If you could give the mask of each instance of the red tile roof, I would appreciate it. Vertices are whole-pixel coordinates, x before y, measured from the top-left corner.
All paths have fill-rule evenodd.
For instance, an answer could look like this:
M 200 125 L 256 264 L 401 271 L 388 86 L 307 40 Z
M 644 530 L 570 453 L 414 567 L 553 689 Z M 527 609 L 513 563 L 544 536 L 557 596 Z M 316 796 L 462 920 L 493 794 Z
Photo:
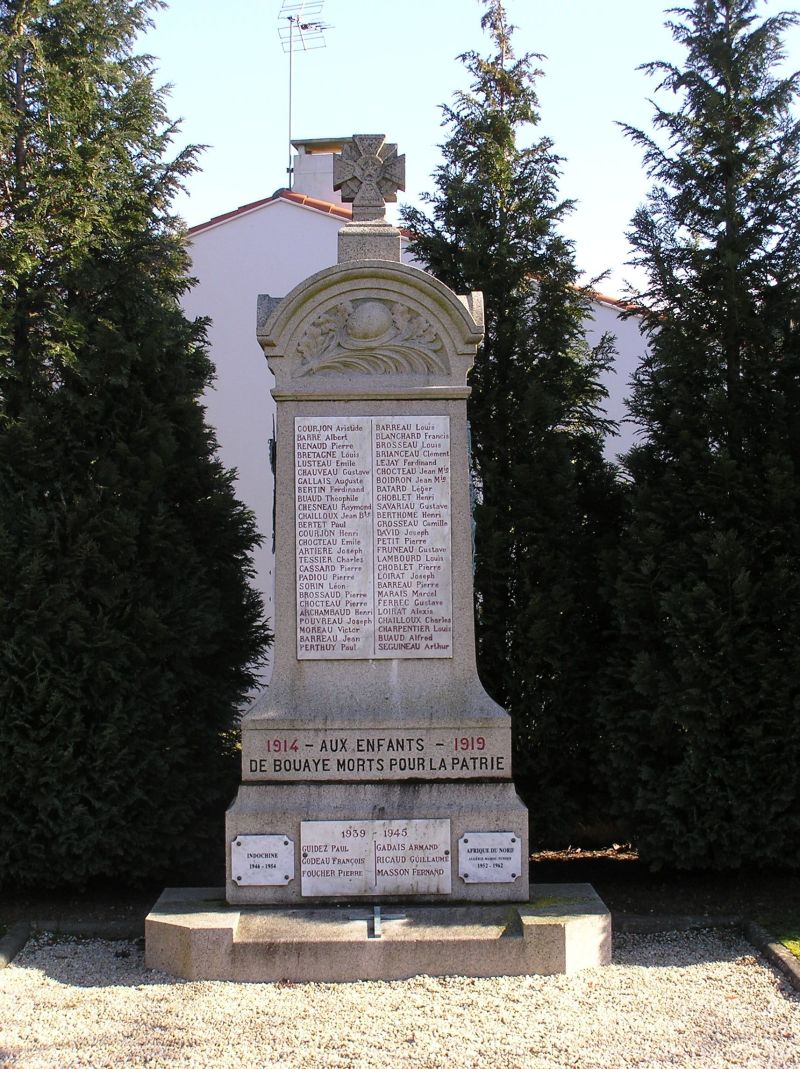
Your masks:
M 349 220 L 352 216 L 352 209 L 349 205 L 335 204 L 297 192 L 288 190 L 279 190 L 276 195 L 293 202 Z
M 632 314 L 641 314 L 643 310 L 641 306 L 635 304 L 625 300 L 607 295 L 593 289 L 589 289 L 588 292 L 590 297 L 598 303 L 605 304 L 615 307 L 621 312 Z
M 278 200 L 283 200 L 301 205 L 331 215 L 348 220 L 352 219 L 352 210 L 350 205 L 336 204 L 282 187 L 272 195 L 239 207 L 229 212 L 216 216 L 205 222 L 196 225 L 188 229 L 188 234 L 192 235 L 200 232 Z M 589 290 L 590 296 L 599 303 L 607 304 L 617 308 L 622 312 L 635 313 L 642 311 L 631 303 L 601 293 L 595 290 Z M 409 240 L 413 235 L 411 231 L 401 227 L 401 234 Z
M 273 195 L 241 206 L 233 210 L 214 217 L 207 221 L 196 225 L 188 229 L 189 236 L 195 234 L 261 207 L 267 204 L 282 200 L 288 201 L 348 220 L 353 216 L 350 206 L 333 204 L 326 201 L 287 189 L 279 189 Z

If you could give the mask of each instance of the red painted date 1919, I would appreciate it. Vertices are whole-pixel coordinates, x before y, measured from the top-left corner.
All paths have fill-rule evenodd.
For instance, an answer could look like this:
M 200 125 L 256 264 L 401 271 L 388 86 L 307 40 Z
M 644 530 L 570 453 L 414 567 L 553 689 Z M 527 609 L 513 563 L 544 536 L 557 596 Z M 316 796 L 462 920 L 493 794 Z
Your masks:
M 486 739 L 482 736 L 462 736 L 454 738 L 454 751 L 482 751 L 486 749 Z

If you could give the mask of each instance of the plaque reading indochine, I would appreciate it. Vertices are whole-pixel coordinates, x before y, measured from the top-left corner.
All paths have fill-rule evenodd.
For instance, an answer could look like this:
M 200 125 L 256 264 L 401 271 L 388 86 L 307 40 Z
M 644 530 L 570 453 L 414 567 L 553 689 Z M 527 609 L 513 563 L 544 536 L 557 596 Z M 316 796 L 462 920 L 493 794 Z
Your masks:
M 295 418 L 295 459 L 297 567 L 297 659 L 431 658 L 452 656 L 451 517 L 450 492 L 450 437 L 449 416 L 414 416 Z
M 232 879 L 241 886 L 261 886 L 284 885 L 294 879 L 294 841 L 287 835 L 265 834 L 267 835 L 238 835 L 231 845 L 231 857 Z

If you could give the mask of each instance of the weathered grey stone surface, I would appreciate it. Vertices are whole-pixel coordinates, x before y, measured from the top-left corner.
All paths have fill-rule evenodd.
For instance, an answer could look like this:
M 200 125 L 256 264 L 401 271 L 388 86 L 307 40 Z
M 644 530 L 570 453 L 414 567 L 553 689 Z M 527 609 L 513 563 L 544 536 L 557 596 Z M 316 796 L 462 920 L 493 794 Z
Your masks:
M 338 243 L 338 262 L 375 259 L 401 261 L 401 233 L 385 220 L 385 203 L 396 201 L 396 192 L 405 188 L 405 156 L 397 156 L 397 145 L 386 143 L 383 135 L 356 135 L 333 160 L 334 176 L 334 189 L 341 190 L 342 202 L 352 203 L 353 221 L 340 229 Z
M 401 232 L 385 221 L 381 223 L 352 223 L 342 228 L 338 235 L 338 262 L 375 259 L 401 261 Z
M 259 982 L 283 980 L 326 982 L 405 978 L 420 974 L 478 976 L 570 973 L 611 962 L 611 914 L 588 884 L 557 885 L 533 884 L 531 903 L 520 905 L 382 907 L 378 917 L 370 907 L 295 909 L 238 909 L 221 903 L 222 889 L 166 890 L 147 919 L 147 965 L 188 978 Z
M 244 784 L 226 815 L 226 840 L 229 845 L 238 835 L 283 834 L 295 841 L 295 879 L 285 886 L 238 886 L 231 878 L 230 848 L 227 852 L 227 897 L 232 904 L 285 904 L 291 902 L 312 903 L 325 900 L 303 897 L 300 888 L 302 822 L 310 820 L 405 820 L 443 818 L 450 820 L 451 887 L 450 901 L 526 901 L 528 897 L 528 812 L 510 783 L 346 783 Z M 522 842 L 523 869 L 513 882 L 469 884 L 458 874 L 457 842 L 464 834 L 477 831 L 513 832 Z M 442 902 L 442 895 L 419 896 L 393 895 L 391 901 L 421 901 Z M 374 901 L 387 901 L 381 896 Z
M 469 734 L 459 725 L 449 730 L 437 720 L 433 709 L 415 719 L 403 718 L 382 727 L 357 727 L 345 716 L 340 723 L 330 721 L 310 727 L 300 716 L 259 720 L 243 737 L 242 774 L 244 782 L 272 782 L 295 781 L 300 774 L 306 782 L 341 781 L 343 772 L 362 779 L 401 780 L 413 777 L 431 780 L 466 779 L 509 779 L 511 775 L 511 735 L 509 723 L 491 715 L 483 722 L 479 716 L 471 716 Z
M 482 688 L 475 665 L 466 379 L 484 328 L 481 294 L 460 297 L 426 272 L 400 263 L 399 234 L 384 221 L 385 206 L 404 185 L 404 159 L 378 135 L 356 136 L 335 161 L 335 182 L 353 208 L 353 221 L 342 228 L 339 264 L 309 277 L 283 299 L 260 298 L 257 334 L 275 377 L 277 411 L 275 648 L 272 684 L 243 718 L 243 786 L 227 817 L 228 843 L 238 835 L 287 835 L 300 847 L 303 821 L 448 821 L 451 831 L 450 853 L 463 831 L 504 831 L 522 841 L 527 859 L 527 813 L 510 784 L 510 719 Z M 455 901 L 521 901 L 527 897 L 527 866 L 510 881 L 465 883 L 453 861 L 448 880 L 399 877 L 391 899 L 425 900 L 428 887 Z M 301 855 L 286 885 L 254 886 L 232 881 L 228 849 L 228 901 L 247 904 L 303 901 Z M 393 529 L 400 545 L 420 549 L 416 565 L 391 554 Z M 387 488 L 395 471 L 404 482 L 395 494 Z
M 239 919 L 239 912 L 227 906 L 223 888 L 166 888 L 145 921 L 145 949 L 147 965 L 184 978 L 224 979 L 232 964 L 233 939 Z
M 277 381 L 273 393 L 278 401 L 276 494 L 276 635 L 273 684 L 246 716 L 243 732 L 273 729 L 281 717 L 302 718 L 309 725 L 342 724 L 344 716 L 351 724 L 367 727 L 415 725 L 479 727 L 492 720 L 508 726 L 508 715 L 488 697 L 479 681 L 475 664 L 472 580 L 472 545 L 466 416 L 467 376 L 482 329 L 482 306 L 478 296 L 463 302 L 429 274 L 403 265 L 376 261 L 339 265 L 311 277 L 282 301 L 260 338 Z M 416 416 L 445 415 L 450 418 L 452 558 L 453 656 L 445 660 L 297 661 L 296 650 L 296 545 L 294 421 L 297 416 Z M 384 304 L 392 321 L 386 337 L 354 350 L 345 328 L 349 317 L 364 302 Z
M 397 155 L 397 145 L 386 143 L 384 135 L 354 135 L 351 141 L 343 146 L 342 152 L 334 155 L 333 162 L 334 190 L 341 190 L 342 202 L 353 204 L 353 219 L 359 221 L 384 219 L 386 202 L 395 202 L 397 191 L 405 189 L 405 155 Z
M 277 382 L 272 395 L 279 401 L 306 399 L 314 401 L 466 398 L 470 393 L 465 381 L 483 333 L 483 302 L 480 293 L 459 297 L 431 275 L 411 266 L 380 259 L 338 264 L 308 277 L 279 302 L 263 295 L 259 298 L 258 337 Z M 386 324 L 380 324 L 374 315 L 369 318 L 375 333 L 365 333 L 362 320 L 363 305 L 384 307 Z

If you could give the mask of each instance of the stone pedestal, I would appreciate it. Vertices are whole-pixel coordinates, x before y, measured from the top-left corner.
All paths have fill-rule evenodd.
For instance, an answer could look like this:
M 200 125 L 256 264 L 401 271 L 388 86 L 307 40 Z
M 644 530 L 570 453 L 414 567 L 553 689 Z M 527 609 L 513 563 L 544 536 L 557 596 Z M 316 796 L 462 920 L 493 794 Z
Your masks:
M 231 904 L 285 904 L 302 899 L 303 903 L 317 905 L 333 900 L 398 903 L 423 902 L 528 901 L 528 813 L 510 784 L 398 783 L 376 785 L 364 784 L 263 784 L 242 786 L 226 818 L 227 839 L 235 848 L 228 851 L 227 898 Z M 247 866 L 246 843 L 235 849 L 240 836 L 274 835 L 290 839 L 297 858 L 291 881 L 283 881 L 284 871 L 274 870 L 281 883 L 270 887 L 236 882 L 233 870 L 242 852 L 241 866 Z M 470 834 L 478 831 L 510 835 L 507 855 L 515 865 L 496 869 L 503 882 L 473 881 L 470 862 Z M 380 833 L 396 831 L 406 834 L 382 836 L 376 844 L 366 835 L 354 842 L 347 832 L 371 831 L 369 822 L 378 822 Z M 436 837 L 438 849 L 416 849 L 430 844 Z M 357 868 L 359 879 L 344 879 Z M 330 849 L 309 852 L 312 844 Z M 426 885 L 437 889 L 425 892 Z
M 294 909 L 266 908 L 239 909 L 223 904 L 221 888 L 166 890 L 146 920 L 146 965 L 192 980 L 203 979 L 247 982 L 284 981 L 317 982 L 402 979 L 421 974 L 434 976 L 457 975 L 483 977 L 499 975 L 566 974 L 611 962 L 611 914 L 588 884 L 552 885 L 532 885 L 532 901 L 527 905 L 411 906 L 394 908 L 354 907 Z

